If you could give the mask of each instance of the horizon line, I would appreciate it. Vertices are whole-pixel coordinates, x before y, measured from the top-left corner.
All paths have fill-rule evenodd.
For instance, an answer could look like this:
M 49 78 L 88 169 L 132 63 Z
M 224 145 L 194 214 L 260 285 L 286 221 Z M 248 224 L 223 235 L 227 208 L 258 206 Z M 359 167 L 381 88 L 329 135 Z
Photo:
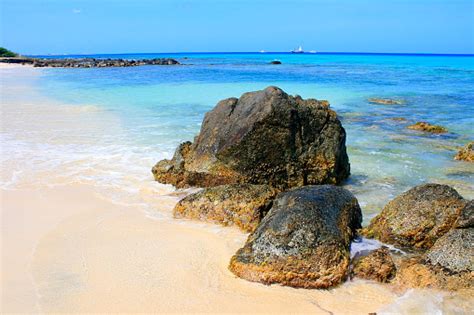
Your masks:
M 67 53 L 59 54 L 55 53 L 45 54 L 25 54 L 24 56 L 34 57 L 37 56 L 88 56 L 111 55 L 154 55 L 177 54 L 181 55 L 190 54 L 263 54 L 261 55 L 270 54 L 278 54 L 301 55 L 373 55 L 386 55 L 401 56 L 405 55 L 418 56 L 463 56 L 470 57 L 474 56 L 474 53 L 438 53 L 410 52 L 406 53 L 398 52 L 359 52 L 319 51 L 314 52 L 294 53 L 290 51 L 234 51 L 194 51 L 192 52 L 142 52 L 144 53 L 136 52 L 112 53 Z

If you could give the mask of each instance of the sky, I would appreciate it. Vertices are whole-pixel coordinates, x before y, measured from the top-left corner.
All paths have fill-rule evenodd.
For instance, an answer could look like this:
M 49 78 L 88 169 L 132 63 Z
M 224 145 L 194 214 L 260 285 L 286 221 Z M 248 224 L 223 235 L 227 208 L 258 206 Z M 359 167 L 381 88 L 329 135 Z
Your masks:
M 306 50 L 333 52 L 451 53 L 474 53 L 474 0 L 152 0 L 0 0 L 0 46 L 24 54 L 81 54 L 104 53 L 189 52 L 289 51 L 300 45 Z

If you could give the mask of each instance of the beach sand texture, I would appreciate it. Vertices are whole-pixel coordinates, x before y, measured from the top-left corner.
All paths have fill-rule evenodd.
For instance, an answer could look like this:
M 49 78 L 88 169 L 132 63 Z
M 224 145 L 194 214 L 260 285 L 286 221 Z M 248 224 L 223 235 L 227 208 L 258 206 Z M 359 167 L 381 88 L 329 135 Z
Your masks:
M 10 76 L 9 82 L 2 81 L 1 124 L 2 137 L 1 238 L 1 313 L 23 312 L 70 313 L 114 312 L 131 313 L 160 312 L 269 313 L 356 314 L 402 312 L 406 313 L 435 311 L 442 309 L 449 311 L 470 309 L 469 296 L 424 290 L 413 290 L 407 293 L 397 293 L 389 286 L 358 280 L 350 282 L 332 290 L 307 290 L 251 283 L 235 277 L 227 268 L 231 256 L 245 241 L 247 235 L 234 228 L 224 228 L 214 225 L 172 218 L 171 210 L 180 197 L 172 188 L 154 182 L 150 173 L 144 173 L 143 178 L 126 178 L 125 182 L 135 186 L 130 198 L 116 199 L 128 187 L 112 186 L 104 188 L 94 183 L 94 172 L 116 172 L 104 160 L 90 161 L 90 167 L 84 168 L 80 160 L 92 158 L 83 151 L 74 159 L 67 159 L 55 150 L 72 146 L 76 149 L 96 141 L 95 135 L 105 128 L 120 132 L 120 122 L 111 115 L 99 111 L 90 105 L 66 107 L 34 94 L 27 82 L 36 79 L 39 70 L 27 67 L 10 66 L 0 69 L 2 76 Z

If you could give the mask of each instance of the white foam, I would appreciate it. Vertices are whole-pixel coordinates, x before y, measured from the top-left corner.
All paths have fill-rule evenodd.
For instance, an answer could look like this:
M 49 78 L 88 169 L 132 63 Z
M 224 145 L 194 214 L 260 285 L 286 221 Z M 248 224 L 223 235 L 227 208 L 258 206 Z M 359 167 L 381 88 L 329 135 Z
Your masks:
M 378 249 L 382 247 L 387 247 L 390 251 L 397 252 L 403 254 L 405 253 L 401 250 L 397 248 L 392 245 L 386 244 L 374 239 L 369 239 L 362 237 L 360 237 L 352 242 L 351 245 L 350 253 L 351 259 L 359 255 L 362 255 L 368 252 Z

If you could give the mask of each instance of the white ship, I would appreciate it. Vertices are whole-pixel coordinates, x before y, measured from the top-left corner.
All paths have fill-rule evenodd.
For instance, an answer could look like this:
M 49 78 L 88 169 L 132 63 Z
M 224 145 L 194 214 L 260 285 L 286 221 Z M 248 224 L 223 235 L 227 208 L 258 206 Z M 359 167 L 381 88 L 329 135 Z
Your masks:
M 299 46 L 298 48 L 291 51 L 291 53 L 304 53 L 304 51 L 302 47 L 303 46 Z

